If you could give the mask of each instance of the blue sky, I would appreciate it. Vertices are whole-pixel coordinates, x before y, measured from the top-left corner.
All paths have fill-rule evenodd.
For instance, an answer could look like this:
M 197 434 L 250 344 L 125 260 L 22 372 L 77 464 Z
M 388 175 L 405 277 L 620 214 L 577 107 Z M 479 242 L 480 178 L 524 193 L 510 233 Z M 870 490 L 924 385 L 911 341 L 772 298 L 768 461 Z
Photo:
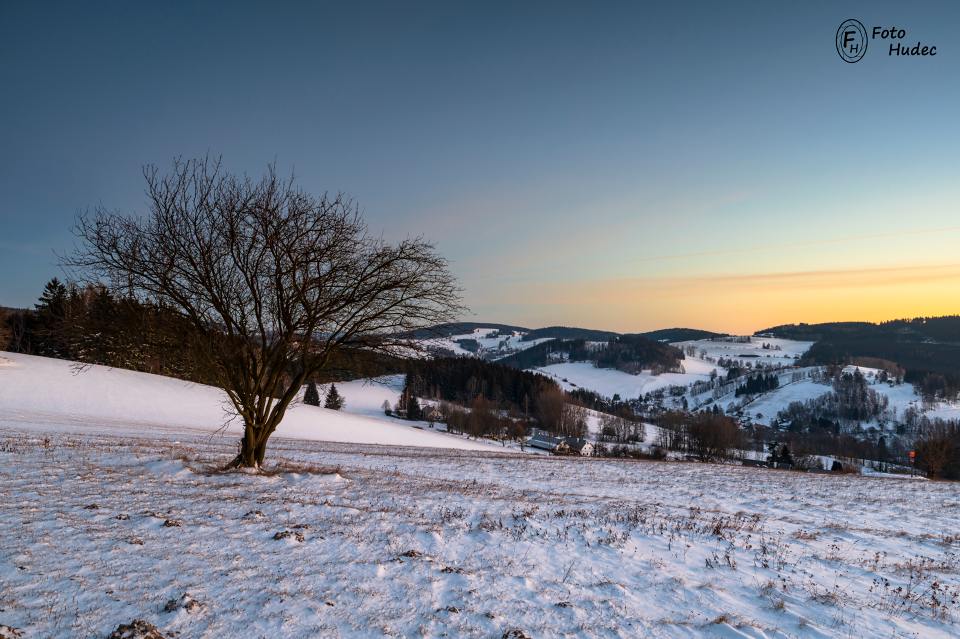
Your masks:
M 679 3 L 651 8 L 632 3 L 357 3 L 233 3 L 174 3 L 3 4 L 0 13 L 0 305 L 30 305 L 49 276 L 60 275 L 55 254 L 71 247 L 69 228 L 76 213 L 99 204 L 136 213 L 144 211 L 142 164 L 166 165 L 176 155 L 222 154 L 231 171 L 257 173 L 273 161 L 311 191 L 346 191 L 360 203 L 371 226 L 391 237 L 425 234 L 452 260 L 476 319 L 533 325 L 574 324 L 631 331 L 679 324 L 740 332 L 779 322 L 868 319 L 960 311 L 959 215 L 960 11 L 954 3 L 870 4 Z M 936 58 L 887 58 L 885 42 L 873 41 L 861 63 L 842 63 L 833 47 L 837 25 L 847 18 L 907 29 L 906 41 L 938 45 Z

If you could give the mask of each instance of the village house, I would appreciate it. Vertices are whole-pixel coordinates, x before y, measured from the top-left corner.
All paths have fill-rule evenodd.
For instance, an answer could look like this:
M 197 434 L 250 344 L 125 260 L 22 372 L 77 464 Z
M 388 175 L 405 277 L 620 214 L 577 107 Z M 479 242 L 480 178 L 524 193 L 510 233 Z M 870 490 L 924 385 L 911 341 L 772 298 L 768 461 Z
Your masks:
M 531 436 L 526 442 L 530 447 L 546 450 L 557 455 L 574 455 L 589 456 L 593 454 L 594 447 L 592 443 L 583 438 L 567 437 L 556 437 L 543 430 L 534 429 Z

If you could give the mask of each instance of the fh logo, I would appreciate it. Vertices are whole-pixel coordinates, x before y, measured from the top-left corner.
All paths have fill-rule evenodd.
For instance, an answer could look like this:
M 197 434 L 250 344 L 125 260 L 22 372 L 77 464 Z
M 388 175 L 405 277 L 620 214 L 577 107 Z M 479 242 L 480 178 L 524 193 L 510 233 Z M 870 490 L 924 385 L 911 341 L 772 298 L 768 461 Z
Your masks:
M 867 48 L 867 34 L 864 26 L 859 20 L 853 19 L 848 19 L 843 22 L 838 29 L 836 36 L 836 48 L 838 53 L 843 60 L 848 63 L 857 63 L 864 55 Z

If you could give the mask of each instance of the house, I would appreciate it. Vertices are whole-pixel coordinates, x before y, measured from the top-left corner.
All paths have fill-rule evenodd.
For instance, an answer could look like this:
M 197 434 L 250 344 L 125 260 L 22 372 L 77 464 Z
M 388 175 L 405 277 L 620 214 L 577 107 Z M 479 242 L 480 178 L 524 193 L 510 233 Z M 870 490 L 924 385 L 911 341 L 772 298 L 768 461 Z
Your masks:
M 564 440 L 569 448 L 571 454 L 575 454 L 583 456 L 592 456 L 594 449 L 594 444 L 583 438 L 568 437 Z
M 534 430 L 531 437 L 528 439 L 527 444 L 532 447 L 557 453 L 559 449 L 567 447 L 563 439 L 549 435 L 547 432 L 540 430 Z
M 594 447 L 592 443 L 583 438 L 567 437 L 555 437 L 544 431 L 538 429 L 534 429 L 531 436 L 527 441 L 527 445 L 544 450 L 547 450 L 554 454 L 561 455 L 582 455 L 587 456 L 592 455 Z

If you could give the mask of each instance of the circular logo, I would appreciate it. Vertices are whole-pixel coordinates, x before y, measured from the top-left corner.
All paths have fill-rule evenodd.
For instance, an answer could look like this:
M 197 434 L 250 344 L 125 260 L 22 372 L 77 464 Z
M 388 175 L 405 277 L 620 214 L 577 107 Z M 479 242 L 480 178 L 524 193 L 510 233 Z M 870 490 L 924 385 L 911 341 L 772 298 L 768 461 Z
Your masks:
M 841 23 L 836 35 L 836 48 L 838 53 L 843 60 L 848 63 L 856 63 L 863 57 L 866 51 L 868 42 L 867 35 L 864 25 L 858 19 L 848 19 Z

